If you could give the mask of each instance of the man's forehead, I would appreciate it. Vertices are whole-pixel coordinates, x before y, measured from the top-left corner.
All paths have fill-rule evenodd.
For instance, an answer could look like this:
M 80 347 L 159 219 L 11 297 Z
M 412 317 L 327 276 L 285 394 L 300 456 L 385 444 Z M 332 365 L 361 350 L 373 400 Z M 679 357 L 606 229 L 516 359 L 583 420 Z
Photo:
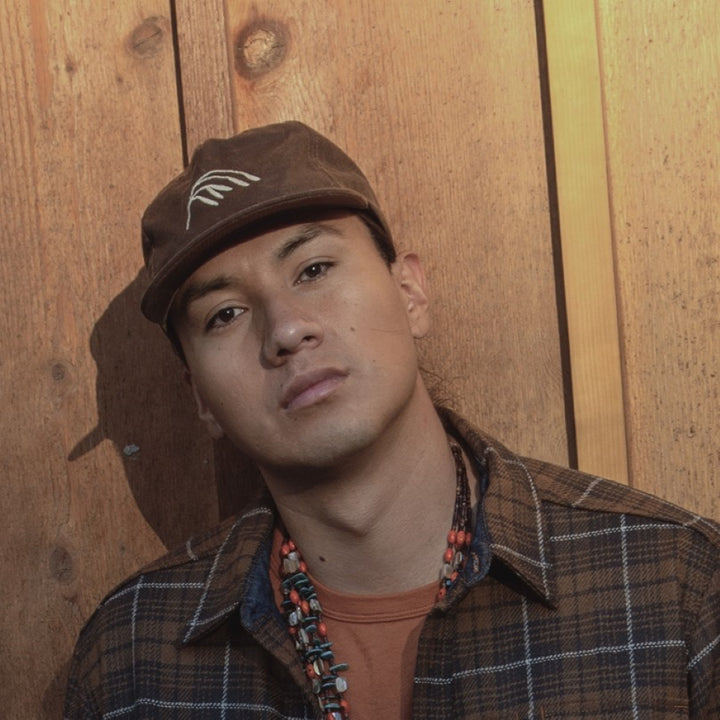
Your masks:
M 353 213 L 342 213 L 334 212 L 319 215 L 315 218 L 307 218 L 297 222 L 277 224 L 259 230 L 243 237 L 229 240 L 221 250 L 198 265 L 188 279 L 200 270 L 211 265 L 221 266 L 223 259 L 229 252 L 242 253 L 245 249 L 249 255 L 259 252 L 267 254 L 278 260 L 283 260 L 290 256 L 297 249 L 320 236 L 328 236 L 340 238 L 354 236 L 355 231 L 364 229 L 364 223 Z

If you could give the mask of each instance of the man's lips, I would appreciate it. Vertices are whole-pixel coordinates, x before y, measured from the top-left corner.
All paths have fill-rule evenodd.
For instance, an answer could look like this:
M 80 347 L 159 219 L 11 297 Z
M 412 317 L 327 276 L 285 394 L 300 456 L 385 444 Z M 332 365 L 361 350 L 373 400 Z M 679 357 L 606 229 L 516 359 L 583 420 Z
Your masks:
M 281 399 L 281 408 L 288 410 L 295 410 L 310 406 L 322 400 L 332 393 L 345 379 L 348 374 L 333 368 L 325 368 L 304 373 L 295 377 L 288 386 Z

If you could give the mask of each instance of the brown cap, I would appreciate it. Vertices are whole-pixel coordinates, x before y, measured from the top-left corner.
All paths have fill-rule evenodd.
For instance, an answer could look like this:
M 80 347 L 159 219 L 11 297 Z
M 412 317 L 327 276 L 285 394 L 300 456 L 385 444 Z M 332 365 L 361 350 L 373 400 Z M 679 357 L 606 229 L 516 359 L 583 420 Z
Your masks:
M 388 244 L 392 246 L 391 234 L 372 189 L 363 173 L 346 154 L 326 138 L 302 123 L 293 121 L 252 129 L 227 139 L 210 139 L 196 149 L 188 167 L 164 188 L 147 208 L 142 220 L 142 240 L 144 259 L 151 280 L 140 305 L 147 318 L 164 326 L 174 295 L 183 282 L 204 262 L 230 245 L 252 237 L 251 225 L 293 211 L 305 209 L 348 209 L 367 213 L 379 226 Z

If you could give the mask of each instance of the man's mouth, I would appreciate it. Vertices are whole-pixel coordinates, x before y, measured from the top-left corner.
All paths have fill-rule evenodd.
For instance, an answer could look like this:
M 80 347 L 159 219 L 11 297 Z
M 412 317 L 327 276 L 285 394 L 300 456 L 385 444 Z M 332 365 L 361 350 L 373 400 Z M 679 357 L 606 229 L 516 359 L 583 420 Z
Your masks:
M 297 410 L 312 406 L 322 401 L 334 392 L 336 388 L 345 381 L 347 374 L 334 368 L 323 368 L 298 375 L 291 382 L 282 396 L 281 407 L 286 410 Z

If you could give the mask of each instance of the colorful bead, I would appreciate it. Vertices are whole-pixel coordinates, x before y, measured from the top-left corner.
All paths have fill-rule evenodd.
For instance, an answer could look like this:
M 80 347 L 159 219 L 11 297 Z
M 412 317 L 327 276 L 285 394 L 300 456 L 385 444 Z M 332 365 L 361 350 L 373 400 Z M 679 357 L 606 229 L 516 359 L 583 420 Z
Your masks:
M 347 670 L 347 663 L 334 664 L 334 655 L 330 649 L 331 643 L 327 641 L 327 628 L 322 619 L 322 608 L 312 583 L 305 572 L 306 567 L 292 540 L 287 540 L 281 545 L 282 571 L 283 577 L 281 587 L 284 599 L 281 604 L 293 639 L 313 691 L 326 718 L 334 720 L 349 720 L 349 706 L 342 696 L 347 689 L 347 680 L 337 674 Z
M 335 681 L 335 687 L 338 692 L 342 693 L 346 692 L 348 687 L 345 678 L 337 677 Z
M 286 574 L 291 574 L 297 572 L 299 569 L 299 563 L 296 552 L 291 552 L 283 559 L 282 563 L 283 569 Z
M 438 601 L 444 599 L 465 565 L 467 556 L 466 549 L 471 545 L 472 535 L 470 525 L 471 520 L 470 493 L 469 485 L 461 451 L 457 445 L 451 442 L 451 449 L 455 461 L 456 471 L 456 495 L 452 529 L 447 534 L 447 547 L 444 553 L 440 576 L 440 587 L 436 597 Z

